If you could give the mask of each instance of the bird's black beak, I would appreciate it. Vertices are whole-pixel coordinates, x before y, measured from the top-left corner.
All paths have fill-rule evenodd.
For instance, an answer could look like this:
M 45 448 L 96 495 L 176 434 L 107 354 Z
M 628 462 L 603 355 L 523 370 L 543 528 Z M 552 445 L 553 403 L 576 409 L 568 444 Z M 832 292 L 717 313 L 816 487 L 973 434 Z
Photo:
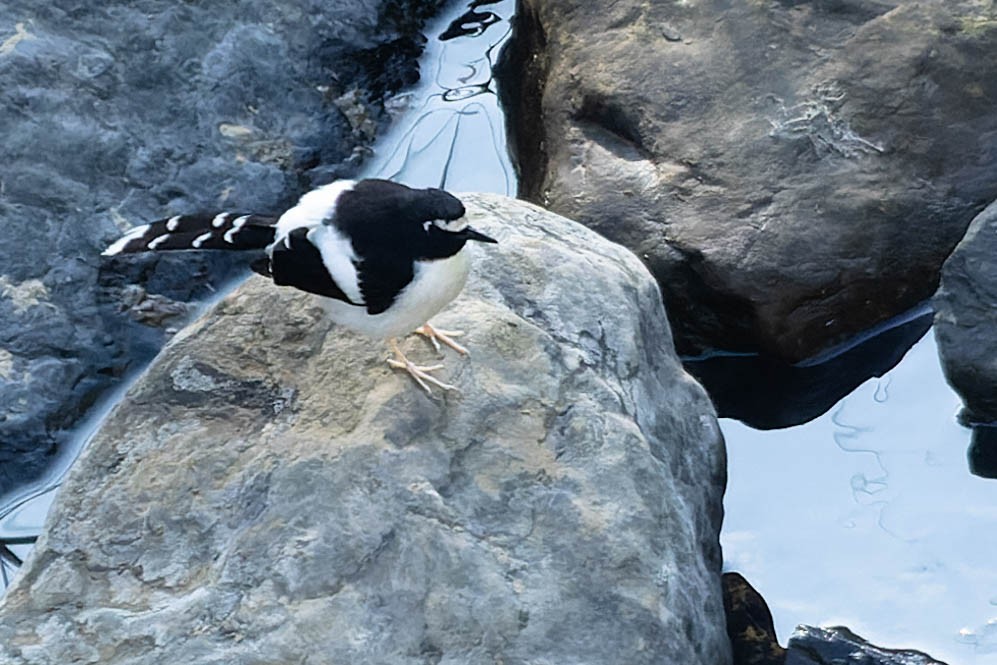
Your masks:
M 472 240 L 489 243 L 497 244 L 498 241 L 468 226 L 462 232 L 463 237 L 468 240 Z

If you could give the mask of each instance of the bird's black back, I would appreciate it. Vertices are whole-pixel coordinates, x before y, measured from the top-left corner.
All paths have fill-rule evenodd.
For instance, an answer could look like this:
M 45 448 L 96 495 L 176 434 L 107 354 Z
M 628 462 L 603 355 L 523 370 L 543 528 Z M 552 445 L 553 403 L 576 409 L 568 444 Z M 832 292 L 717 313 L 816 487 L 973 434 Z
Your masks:
M 432 225 L 427 229 L 425 223 L 434 220 L 456 220 L 465 214 L 465 207 L 456 197 L 440 189 L 413 189 L 401 184 L 379 179 L 369 179 L 358 182 L 354 188 L 343 193 L 337 202 L 333 224 L 352 240 L 354 249 L 362 261 L 374 257 L 383 257 L 386 262 L 439 259 L 453 256 L 463 248 L 466 239 L 443 231 Z
M 414 275 L 414 261 L 446 258 L 457 254 L 467 241 L 463 238 L 446 232 L 431 224 L 432 220 L 456 220 L 465 214 L 464 205 L 455 197 L 440 189 L 415 189 L 386 180 L 369 179 L 360 181 L 350 190 L 344 192 L 337 201 L 332 219 L 326 220 L 349 238 L 357 257 L 356 265 L 359 285 L 368 313 L 377 314 L 386 310 L 401 290 L 410 283 Z

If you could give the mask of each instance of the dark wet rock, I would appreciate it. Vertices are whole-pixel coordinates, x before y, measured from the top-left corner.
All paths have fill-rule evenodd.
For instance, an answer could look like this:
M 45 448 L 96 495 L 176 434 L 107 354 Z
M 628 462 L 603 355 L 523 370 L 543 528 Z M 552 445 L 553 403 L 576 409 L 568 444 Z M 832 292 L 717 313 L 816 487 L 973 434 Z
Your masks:
M 757 429 L 771 429 L 789 427 L 805 423 L 823 414 L 869 378 L 882 376 L 898 364 L 910 348 L 931 328 L 934 313 L 920 307 L 898 323 L 821 362 L 790 364 L 767 355 L 718 355 L 684 362 L 686 369 L 704 385 L 714 402 L 719 416 L 737 419 Z
M 472 8 L 453 21 L 439 37 L 442 42 L 465 36 L 474 36 L 482 34 L 487 28 L 501 20 L 494 12 L 486 11 L 482 12 Z
M 254 278 L 175 336 L 98 432 L 62 485 L 37 546 L 0 602 L 0 662 L 9 665 L 208 663 L 521 663 L 726 665 L 730 660 L 721 596 L 719 535 L 725 474 L 724 446 L 712 407 L 703 389 L 684 372 L 670 344 L 645 344 L 643 339 L 670 340 L 668 325 L 655 281 L 633 255 L 580 226 L 523 202 L 490 195 L 464 196 L 475 226 L 498 238 L 501 244 L 477 251 L 467 291 L 436 320 L 442 327 L 466 329 L 470 360 L 447 353 L 442 378 L 456 384 L 462 394 L 429 398 L 406 377 L 387 369 L 384 347 L 331 326 L 313 297 Z M 425 363 L 435 356 L 425 339 L 404 341 L 409 357 Z
M 934 301 L 937 310 L 936 325 L 939 353 L 947 380 L 961 395 L 965 404 L 963 419 L 970 423 L 997 423 L 997 203 L 993 203 L 975 218 L 965 236 L 944 265 L 941 286 Z
M 785 665 L 946 665 L 922 652 L 913 650 L 889 649 L 873 645 L 844 627 L 821 628 L 809 626 L 799 626 L 789 640 Z
M 743 576 L 735 572 L 729 572 L 722 575 L 727 631 L 731 643 L 733 658 L 733 665 L 783 665 L 786 657 L 785 650 L 778 643 L 771 613 L 764 599 L 747 581 Z
M 971 443 L 967 454 L 970 471 L 975 475 L 985 478 L 997 479 L 997 425 L 977 425 L 972 428 Z
M 997 75 L 997 24 L 990 8 L 970 0 L 807 2 L 693 2 L 524 0 L 517 15 L 517 41 L 505 54 L 502 91 L 506 95 L 523 196 L 576 219 L 638 253 L 659 280 L 680 352 L 694 356 L 705 350 L 760 351 L 792 363 L 806 359 L 928 299 L 937 287 L 940 267 L 975 215 L 997 195 Z
M 334 101 L 355 90 L 377 123 L 379 98 L 418 77 L 416 58 L 421 48 L 420 22 L 441 3 L 405 0 L 322 2 L 247 2 L 231 5 L 146 0 L 91 3 L 0 0 L 0 152 L 4 166 L 0 187 L 0 403 L 0 494 L 35 475 L 80 417 L 120 376 L 150 359 L 164 342 L 164 328 L 176 327 L 190 307 L 240 271 L 238 259 L 190 255 L 101 262 L 98 252 L 130 225 L 169 214 L 229 206 L 258 211 L 278 211 L 318 179 L 355 170 L 354 147 L 371 139 L 367 124 L 358 132 Z
M 804 625 L 798 626 L 789 639 L 787 647 L 783 648 L 778 644 L 771 614 L 763 597 L 739 573 L 723 573 L 724 603 L 727 620 L 727 629 L 733 652 L 733 665 L 946 665 L 917 650 L 883 648 L 870 643 L 844 627 L 822 628 Z

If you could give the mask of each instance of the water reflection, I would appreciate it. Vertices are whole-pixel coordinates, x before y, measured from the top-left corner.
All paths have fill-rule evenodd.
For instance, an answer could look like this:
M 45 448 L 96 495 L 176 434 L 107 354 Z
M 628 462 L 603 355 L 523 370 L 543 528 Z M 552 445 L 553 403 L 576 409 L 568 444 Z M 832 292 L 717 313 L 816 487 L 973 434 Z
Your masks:
M 823 415 L 802 426 L 761 432 L 729 419 L 721 421 L 728 448 L 729 468 L 722 539 L 726 569 L 742 572 L 767 599 L 780 637 L 788 637 L 797 623 L 846 625 L 875 643 L 922 650 L 943 661 L 965 665 L 994 665 L 997 641 L 991 622 L 997 590 L 997 570 L 992 561 L 997 548 L 997 483 L 967 473 L 965 450 L 971 433 L 955 420 L 962 403 L 944 380 L 933 336 L 930 332 L 883 378 L 867 380 Z
M 40 487 L 22 496 L 19 500 L 0 511 L 0 591 L 6 588 L 13 574 L 27 556 L 36 540 L 42 524 L 54 497 L 57 484 Z
M 792 365 L 771 357 L 755 355 L 732 355 L 690 359 L 684 361 L 685 368 L 704 385 L 714 402 L 720 416 L 734 418 L 758 429 L 773 429 L 793 426 L 808 422 L 828 411 L 833 405 L 869 378 L 882 376 L 896 365 L 916 341 L 932 326 L 933 314 L 929 307 L 921 306 L 885 325 L 874 334 L 862 336 L 857 342 L 811 361 Z M 887 400 L 889 384 L 879 386 L 877 398 Z
M 475 37 L 484 33 L 490 25 L 500 22 L 501 18 L 491 11 L 481 12 L 476 11 L 476 7 L 472 6 L 468 11 L 452 21 L 445 31 L 438 37 L 442 42 L 465 36 Z
M 971 472 L 983 478 L 997 479 L 997 425 L 977 425 L 972 428 L 972 437 L 968 455 L 968 459 Z
M 395 102 L 394 107 L 406 109 L 375 146 L 373 158 L 365 165 L 364 174 L 392 179 L 414 186 L 447 188 L 452 191 L 485 191 L 514 196 L 517 188 L 514 173 L 507 151 L 504 118 L 499 106 L 493 67 L 498 53 L 511 34 L 511 19 L 515 6 L 514 0 L 495 2 L 474 2 L 458 18 L 442 17 L 426 31 L 440 36 L 428 43 L 422 62 L 420 83 Z M 483 4 L 491 5 L 487 20 L 475 8 Z

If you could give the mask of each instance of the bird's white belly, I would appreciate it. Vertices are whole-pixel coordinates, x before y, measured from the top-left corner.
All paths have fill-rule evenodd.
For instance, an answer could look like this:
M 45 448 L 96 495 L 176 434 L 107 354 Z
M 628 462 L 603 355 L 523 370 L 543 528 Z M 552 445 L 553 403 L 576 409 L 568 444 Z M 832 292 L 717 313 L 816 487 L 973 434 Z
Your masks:
M 451 257 L 432 261 L 416 262 L 413 281 L 400 293 L 387 311 L 376 315 L 369 315 L 364 307 L 351 305 L 335 299 L 321 298 L 330 318 L 335 322 L 367 336 L 378 338 L 389 338 L 408 334 L 425 323 L 458 296 L 466 282 L 469 270 L 469 261 L 466 248 Z

